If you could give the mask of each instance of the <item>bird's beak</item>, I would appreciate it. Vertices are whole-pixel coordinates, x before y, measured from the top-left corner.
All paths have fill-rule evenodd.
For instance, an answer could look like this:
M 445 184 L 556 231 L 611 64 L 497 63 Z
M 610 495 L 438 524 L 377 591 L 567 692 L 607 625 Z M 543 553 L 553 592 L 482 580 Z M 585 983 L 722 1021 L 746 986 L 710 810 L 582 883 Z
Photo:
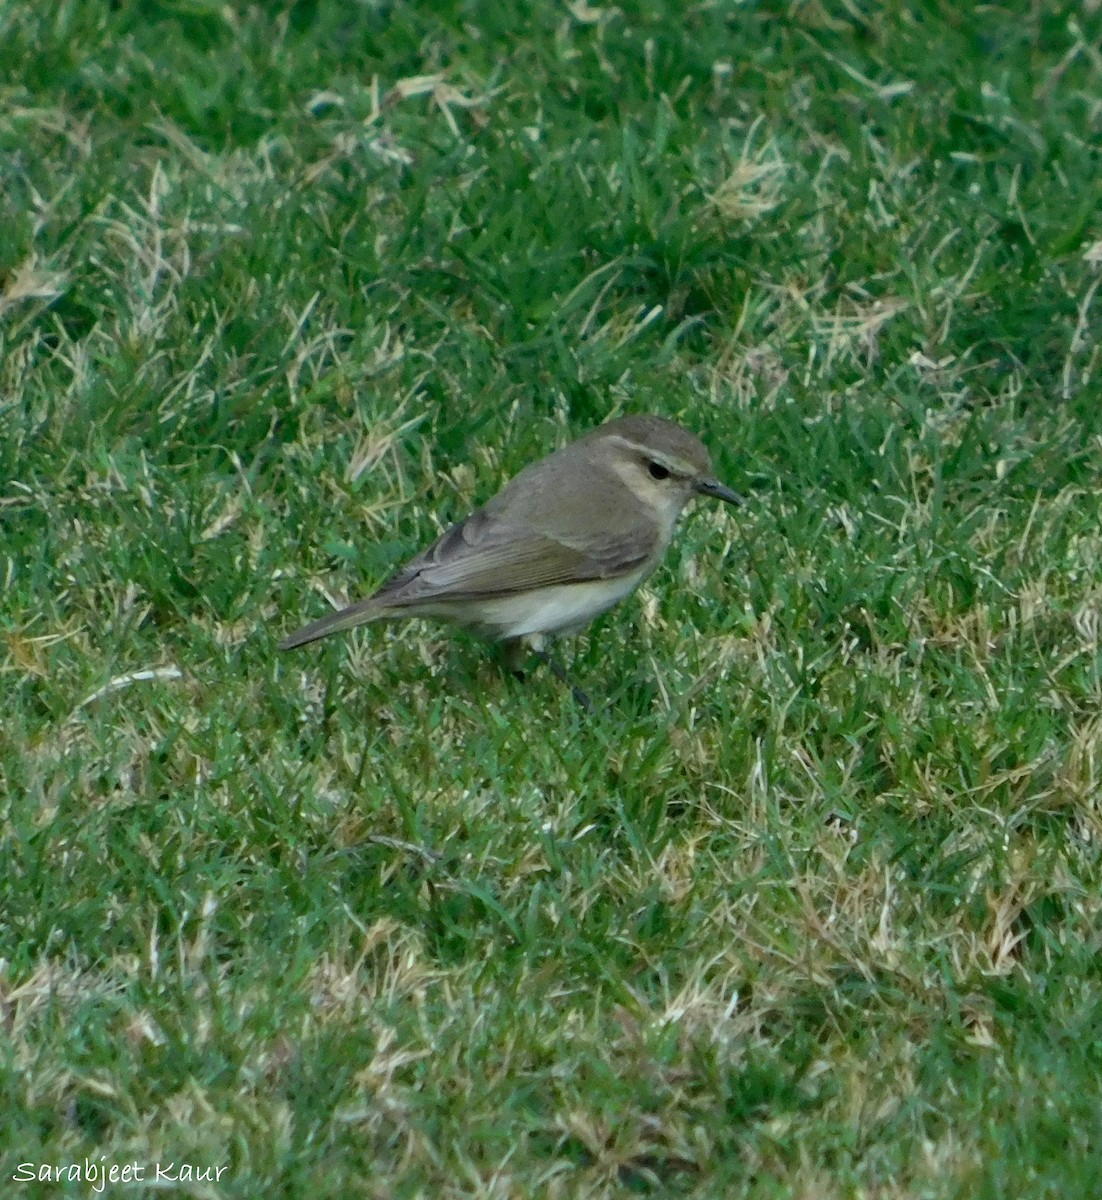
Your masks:
M 745 502 L 739 495 L 713 478 L 703 478 L 696 481 L 695 488 L 698 493 L 720 499 L 730 504 L 741 506 Z

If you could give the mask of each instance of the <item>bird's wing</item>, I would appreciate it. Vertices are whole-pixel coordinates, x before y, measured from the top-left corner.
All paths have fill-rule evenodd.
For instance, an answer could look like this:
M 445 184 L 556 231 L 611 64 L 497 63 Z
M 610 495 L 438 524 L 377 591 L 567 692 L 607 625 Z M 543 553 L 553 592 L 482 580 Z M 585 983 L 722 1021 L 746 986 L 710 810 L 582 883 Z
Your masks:
M 601 498 L 590 495 L 583 505 L 587 511 L 580 527 L 590 527 L 584 538 L 577 535 L 580 512 L 570 512 L 574 502 L 563 503 L 558 497 L 552 511 L 538 512 L 534 504 L 518 503 L 515 495 L 505 504 L 503 494 L 446 531 L 438 540 L 404 566 L 372 598 L 380 604 L 402 606 L 430 598 L 451 599 L 488 598 L 545 587 L 618 577 L 640 568 L 655 554 L 660 532 L 648 522 L 626 521 L 619 527 L 602 520 Z M 594 511 L 599 512 L 596 531 L 592 528 Z

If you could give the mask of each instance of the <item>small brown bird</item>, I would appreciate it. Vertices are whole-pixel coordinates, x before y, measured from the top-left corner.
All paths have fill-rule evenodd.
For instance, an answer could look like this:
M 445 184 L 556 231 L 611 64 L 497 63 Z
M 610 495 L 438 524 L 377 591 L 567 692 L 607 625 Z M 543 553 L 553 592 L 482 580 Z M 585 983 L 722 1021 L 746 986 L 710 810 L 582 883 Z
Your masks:
M 682 508 L 696 495 L 706 495 L 737 505 L 741 498 L 714 478 L 709 452 L 697 437 L 667 419 L 652 416 L 630 416 L 613 420 L 521 471 L 494 497 L 405 564 L 370 597 L 306 625 L 283 640 L 280 649 L 290 649 L 369 621 L 426 616 L 458 624 L 493 640 L 511 644 L 530 636 L 575 632 L 636 589 L 657 566 L 668 547 Z

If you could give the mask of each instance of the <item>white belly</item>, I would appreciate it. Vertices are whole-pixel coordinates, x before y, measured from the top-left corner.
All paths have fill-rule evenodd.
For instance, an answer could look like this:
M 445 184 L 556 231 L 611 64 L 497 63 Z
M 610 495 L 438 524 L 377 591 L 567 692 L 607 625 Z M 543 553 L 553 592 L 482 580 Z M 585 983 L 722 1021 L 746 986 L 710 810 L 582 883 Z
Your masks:
M 459 602 L 418 605 L 416 611 L 450 619 L 496 640 L 507 640 L 540 634 L 551 634 L 576 631 L 632 592 L 649 573 L 649 566 L 623 578 L 547 587 L 524 593 Z

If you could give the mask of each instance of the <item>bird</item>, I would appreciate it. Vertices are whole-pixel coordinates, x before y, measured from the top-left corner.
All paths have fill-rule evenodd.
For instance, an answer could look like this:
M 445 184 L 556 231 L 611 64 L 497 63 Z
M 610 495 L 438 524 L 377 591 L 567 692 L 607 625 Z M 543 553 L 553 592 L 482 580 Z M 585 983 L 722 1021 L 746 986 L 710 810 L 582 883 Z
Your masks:
M 743 499 L 714 476 L 710 454 L 699 437 L 669 419 L 652 415 L 631 415 L 612 419 L 520 471 L 498 493 L 401 566 L 369 597 L 304 625 L 278 643 L 286 651 L 368 622 L 423 616 L 452 623 L 505 646 L 512 659 L 527 639 L 539 645 L 543 636 L 573 634 L 634 591 L 653 572 L 666 553 L 683 509 L 695 497 L 712 497 L 735 506 Z

